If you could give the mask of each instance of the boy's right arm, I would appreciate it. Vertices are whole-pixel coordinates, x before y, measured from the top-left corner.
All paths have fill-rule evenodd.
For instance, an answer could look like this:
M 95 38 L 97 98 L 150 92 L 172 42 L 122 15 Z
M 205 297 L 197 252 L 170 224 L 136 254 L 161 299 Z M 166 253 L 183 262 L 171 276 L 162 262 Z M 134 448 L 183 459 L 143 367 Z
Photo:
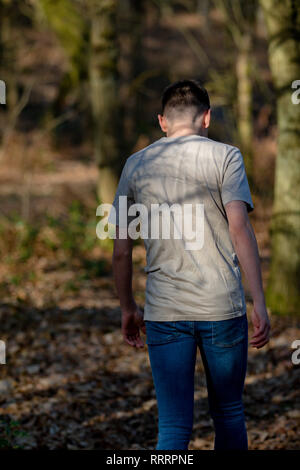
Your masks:
M 247 209 L 245 202 L 239 200 L 235 200 L 225 204 L 225 209 L 229 225 L 230 235 L 241 266 L 247 279 L 249 288 L 253 299 L 253 310 L 251 316 L 254 331 L 250 343 L 253 347 L 260 348 L 264 346 L 269 340 L 270 323 L 265 303 L 262 280 L 259 255 L 256 238 L 248 216 Z

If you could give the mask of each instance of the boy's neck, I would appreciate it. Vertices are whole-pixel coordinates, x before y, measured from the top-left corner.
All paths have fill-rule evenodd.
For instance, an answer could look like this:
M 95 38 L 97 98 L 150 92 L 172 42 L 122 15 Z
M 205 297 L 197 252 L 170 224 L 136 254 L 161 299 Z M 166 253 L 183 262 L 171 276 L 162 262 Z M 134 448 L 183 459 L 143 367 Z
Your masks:
M 166 132 L 166 137 L 178 137 L 190 135 L 197 135 L 207 137 L 208 132 L 207 131 L 209 130 L 201 128 L 199 131 L 199 129 L 191 128 L 187 128 L 185 129 L 178 130 L 173 131 L 171 130 Z

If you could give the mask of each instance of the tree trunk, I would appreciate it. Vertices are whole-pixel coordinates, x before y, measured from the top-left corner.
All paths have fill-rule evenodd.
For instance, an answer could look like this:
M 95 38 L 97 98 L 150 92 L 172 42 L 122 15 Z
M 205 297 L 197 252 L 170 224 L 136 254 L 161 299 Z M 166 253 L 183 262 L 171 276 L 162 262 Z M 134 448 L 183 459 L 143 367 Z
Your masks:
M 237 81 L 236 100 L 236 111 L 237 129 L 239 145 L 243 154 L 246 170 L 250 185 L 253 183 L 253 128 L 252 105 L 253 96 L 252 75 L 252 53 L 253 33 L 256 22 L 257 4 L 256 0 L 238 0 L 214 0 L 214 4 L 224 17 L 226 23 L 226 27 L 231 36 L 235 46 L 237 53 L 235 72 Z
M 273 312 L 282 314 L 299 313 L 300 297 L 299 290 L 300 268 L 300 135 L 299 131 L 300 113 L 300 104 L 292 104 L 292 94 L 295 90 L 291 88 L 292 82 L 300 78 L 300 48 L 299 44 L 300 22 L 300 4 L 295 0 L 260 0 L 264 11 L 269 37 L 269 55 L 270 65 L 277 97 L 278 145 L 278 150 L 275 175 L 275 195 L 271 231 L 272 253 L 270 277 L 267 289 L 267 302 Z
M 15 109 L 18 101 L 17 84 L 16 61 L 16 45 L 15 41 L 16 39 L 13 34 L 12 25 L 11 26 L 13 12 L 12 5 L 8 2 L 7 4 L 0 0 L 0 67 L 1 79 L 5 82 L 6 86 L 7 121 L 6 120 L 7 127 L 13 121 Z
M 122 67 L 123 85 L 123 100 L 124 104 L 123 115 L 123 131 L 126 136 L 126 145 L 124 145 L 125 153 L 125 161 L 127 154 L 132 152 L 140 136 L 141 131 L 140 124 L 143 123 L 144 111 L 144 106 L 140 107 L 141 102 L 140 97 L 140 80 L 147 67 L 144 58 L 142 43 L 144 32 L 144 19 L 147 12 L 145 8 L 145 4 L 139 0 L 123 0 L 119 6 L 124 40 L 122 45 L 123 61 Z
M 118 51 L 116 39 L 116 14 L 117 4 L 116 0 L 98 0 L 93 2 L 91 10 L 90 56 L 89 73 L 92 112 L 94 132 L 94 148 L 95 156 L 99 169 L 98 197 L 101 203 L 111 203 L 115 193 L 118 180 L 117 176 L 119 167 L 120 155 L 120 141 L 122 141 L 120 121 L 120 109 L 118 93 L 118 72 L 117 67 Z
M 240 44 L 238 46 L 238 55 L 236 65 L 237 87 L 237 122 L 238 132 L 241 150 L 243 154 L 248 178 L 251 182 L 253 178 L 252 157 L 253 135 L 252 108 L 252 88 L 251 65 L 251 34 L 245 33 L 241 38 Z

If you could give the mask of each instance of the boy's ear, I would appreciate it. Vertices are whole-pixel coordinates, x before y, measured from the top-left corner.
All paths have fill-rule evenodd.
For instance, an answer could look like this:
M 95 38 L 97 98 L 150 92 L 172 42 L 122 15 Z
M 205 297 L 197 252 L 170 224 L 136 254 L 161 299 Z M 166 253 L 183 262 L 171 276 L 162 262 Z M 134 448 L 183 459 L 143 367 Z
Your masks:
M 206 129 L 209 127 L 210 123 L 211 116 L 211 112 L 210 108 L 206 111 L 205 112 L 203 116 L 202 127 Z
M 163 132 L 167 132 L 167 125 L 165 116 L 164 116 L 160 114 L 158 114 L 158 119 L 161 129 Z

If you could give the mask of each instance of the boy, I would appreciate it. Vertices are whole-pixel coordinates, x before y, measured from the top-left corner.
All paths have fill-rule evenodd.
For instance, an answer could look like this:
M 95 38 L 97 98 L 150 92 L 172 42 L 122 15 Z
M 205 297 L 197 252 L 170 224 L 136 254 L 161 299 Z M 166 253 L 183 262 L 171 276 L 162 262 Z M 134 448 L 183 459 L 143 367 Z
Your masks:
M 114 245 L 113 266 L 122 314 L 122 330 L 125 341 L 136 348 L 143 347 L 139 329 L 147 335 L 148 350 L 158 405 L 159 427 L 157 450 L 187 450 L 193 425 L 194 387 L 194 373 L 197 347 L 199 347 L 206 374 L 210 412 L 215 426 L 215 449 L 247 449 L 247 436 L 243 409 L 242 396 L 247 365 L 248 331 L 245 300 L 238 261 L 243 268 L 253 299 L 254 308 L 251 315 L 254 331 L 251 341 L 252 347 L 261 348 L 268 342 L 270 327 L 263 291 L 257 242 L 247 213 L 254 209 L 242 156 L 238 148 L 211 140 L 207 137 L 210 120 L 210 101 L 206 90 L 195 80 L 180 80 L 167 87 L 162 95 L 162 114 L 158 115 L 160 127 L 166 135 L 128 158 L 123 169 L 113 206 L 109 221 L 116 224 L 116 237 Z M 152 227 L 150 236 L 144 239 L 147 256 L 147 282 L 144 315 L 137 306 L 132 295 L 132 240 L 125 211 L 131 216 L 134 203 L 143 204 L 143 222 Z M 189 242 L 195 223 L 201 233 L 195 242 Z M 187 216 L 184 210 L 198 205 L 199 215 Z M 120 196 L 126 196 L 126 206 L 119 216 Z M 167 225 L 171 225 L 173 236 L 160 236 Z M 153 204 L 159 216 L 154 224 L 152 208 Z M 183 213 L 183 228 L 178 226 L 181 219 L 176 216 Z M 157 221 L 161 223 L 161 231 L 157 238 Z M 170 205 L 173 210 L 165 211 Z M 176 230 L 181 236 L 174 236 Z

